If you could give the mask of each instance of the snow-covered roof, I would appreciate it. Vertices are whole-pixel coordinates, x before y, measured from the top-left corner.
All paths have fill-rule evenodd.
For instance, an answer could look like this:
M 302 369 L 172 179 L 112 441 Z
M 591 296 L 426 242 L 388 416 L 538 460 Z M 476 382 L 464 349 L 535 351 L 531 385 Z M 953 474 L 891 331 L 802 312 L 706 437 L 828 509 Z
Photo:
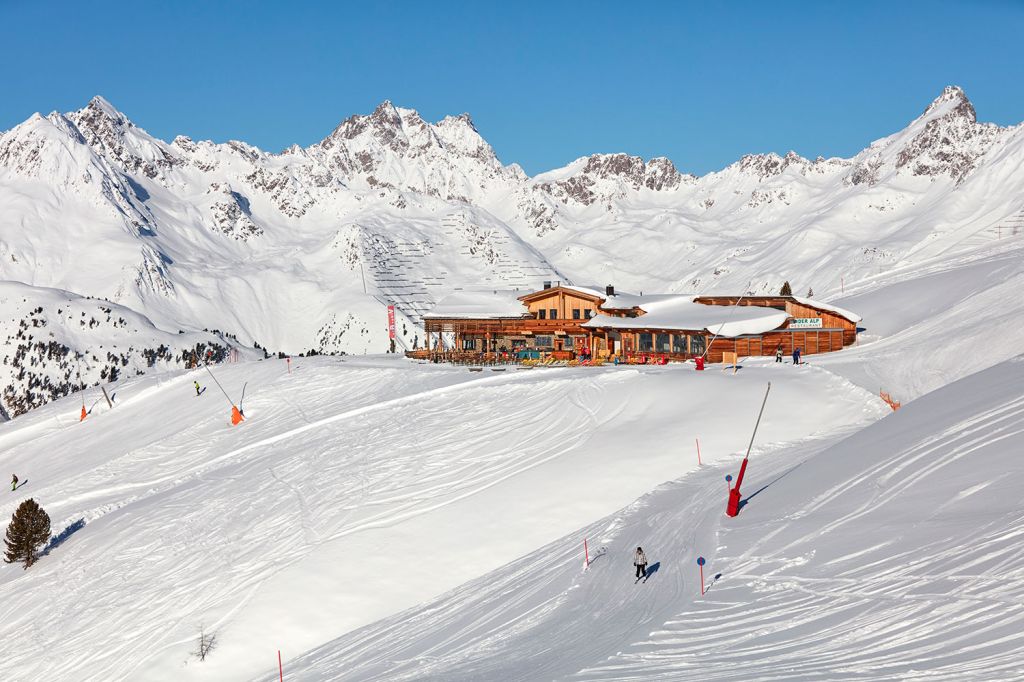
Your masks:
M 734 337 L 749 334 L 758 334 L 778 328 L 789 318 L 788 313 L 776 309 L 752 306 L 718 306 L 695 303 L 693 295 L 656 295 L 640 297 L 636 295 L 637 304 L 646 314 L 638 318 L 630 317 L 625 318 L 597 315 L 582 326 L 597 328 L 633 329 L 640 328 L 675 330 L 706 330 L 723 337 Z
M 603 309 L 626 309 L 639 308 L 646 313 L 638 317 L 617 317 L 599 314 L 584 323 L 583 327 L 619 329 L 707 330 L 712 334 L 728 338 L 746 335 L 759 334 L 779 328 L 790 316 L 783 310 L 753 305 L 731 306 L 710 305 L 694 302 L 699 297 L 691 294 L 656 294 L 643 296 L 629 293 L 618 293 L 610 297 L 598 288 L 562 285 L 563 289 L 601 298 Z M 470 319 L 493 318 L 520 318 L 529 312 L 520 299 L 522 292 L 494 290 L 459 290 L 443 298 L 425 317 Z M 793 297 L 800 304 L 837 314 L 856 323 L 861 321 L 861 317 L 847 310 L 807 298 Z
M 438 301 L 434 308 L 423 317 L 428 318 L 463 318 L 467 319 L 490 318 L 520 318 L 529 311 L 518 298 L 522 292 L 496 290 L 463 290 L 454 292 Z
M 856 324 L 862 321 L 862 317 L 848 310 L 812 299 L 803 297 L 793 296 L 793 299 L 800 304 L 831 312 L 841 316 Z

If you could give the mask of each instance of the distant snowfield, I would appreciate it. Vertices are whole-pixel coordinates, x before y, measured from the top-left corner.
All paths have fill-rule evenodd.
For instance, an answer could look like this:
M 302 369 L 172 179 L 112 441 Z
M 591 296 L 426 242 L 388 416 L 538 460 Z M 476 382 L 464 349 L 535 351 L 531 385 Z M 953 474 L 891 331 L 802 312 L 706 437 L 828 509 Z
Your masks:
M 34 496 L 51 515 L 54 534 L 84 518 L 85 525 L 28 572 L 9 566 L 0 571 L 0 611 L 6 668 L 22 679 L 246 679 L 273 667 L 279 647 L 290 657 L 474 579 L 628 504 L 651 489 L 697 468 L 695 438 L 700 437 L 704 463 L 733 461 L 745 447 L 766 382 L 774 383 L 755 454 L 764 455 L 785 443 L 825 437 L 876 420 L 887 409 L 875 397 L 836 376 L 811 367 L 753 363 L 736 375 L 676 365 L 662 368 L 545 369 L 476 373 L 393 359 L 297 359 L 290 375 L 280 360 L 223 366 L 217 373 L 236 401 L 245 389 L 246 424 L 228 427 L 229 403 L 203 373 L 171 374 L 125 382 L 115 390 L 115 410 L 99 410 L 79 425 L 75 399 L 62 400 L 9 423 L 0 434 L 4 465 L 28 483 L 0 508 L 7 516 L 24 497 Z M 200 624 L 218 634 L 218 649 L 202 664 L 188 656 Z M 582 562 L 582 533 L 562 550 Z M 197 399 L 190 382 L 196 377 L 208 389 Z

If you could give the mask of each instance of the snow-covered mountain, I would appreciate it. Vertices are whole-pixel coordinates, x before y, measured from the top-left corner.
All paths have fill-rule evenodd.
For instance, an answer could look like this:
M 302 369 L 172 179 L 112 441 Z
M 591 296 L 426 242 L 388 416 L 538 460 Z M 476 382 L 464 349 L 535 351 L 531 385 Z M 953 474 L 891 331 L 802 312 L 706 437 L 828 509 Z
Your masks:
M 278 679 L 328 680 L 711 679 L 1020 679 L 1024 672 L 1018 444 L 1024 421 L 1020 284 L 1024 279 L 1019 213 L 1021 129 L 978 124 L 962 91 L 949 89 L 908 127 L 847 160 L 753 155 L 698 179 L 665 161 L 601 154 L 533 178 L 498 161 L 464 116 L 433 125 L 389 104 L 345 122 L 325 142 L 272 155 L 240 143 L 155 140 L 99 98 L 77 113 L 36 117 L 0 137 L 0 313 L 6 406 L 14 413 L 53 400 L 0 427 L 0 465 L 22 482 L 0 505 L 5 516 L 30 496 L 49 512 L 53 534 L 37 565 L 0 567 L 0 637 L 6 672 L 15 679 L 134 680 Z M 844 305 L 865 316 L 858 345 L 799 366 L 749 358 L 737 374 L 669 366 L 613 366 L 476 373 L 389 356 L 253 361 L 250 342 L 276 349 L 383 350 L 383 303 L 398 302 L 407 343 L 434 294 L 467 284 L 534 286 L 542 278 L 606 279 L 637 288 L 773 289 L 784 277 L 828 296 L 845 279 Z M 208 374 L 181 366 L 210 352 L 243 360 L 219 367 L 219 381 L 246 412 L 246 424 L 230 429 L 224 395 L 191 391 Z M 772 390 L 756 435 L 739 518 L 725 518 L 725 473 L 735 474 L 768 381 Z M 634 584 L 631 551 L 641 543 L 651 560 L 649 580 Z M 215 652 L 202 662 L 195 655 L 200 628 L 218 638 Z M 109 405 L 96 388 L 61 398 L 82 385 L 116 378 Z M 895 414 L 876 395 L 881 387 L 905 403 Z M 704 555 L 708 592 L 703 595 L 695 557 Z M 79 424 L 81 399 L 93 412 Z
M 218 329 L 275 351 L 374 352 L 386 349 L 385 305 L 397 304 L 400 350 L 421 340 L 420 319 L 440 295 L 458 287 L 537 288 L 544 279 L 602 281 L 638 291 L 775 291 L 785 279 L 827 298 L 851 282 L 954 250 L 971 248 L 1024 229 L 1024 137 L 1021 126 L 1006 128 L 977 122 L 974 109 L 960 88 L 949 87 L 902 131 L 874 143 L 851 159 L 804 159 L 793 153 L 748 155 L 723 170 L 700 177 L 680 172 L 670 160 L 597 153 L 531 179 L 515 164 L 503 165 L 466 114 L 428 124 L 417 112 L 384 102 L 370 115 L 353 115 L 317 144 L 269 153 L 242 142 L 217 143 L 177 137 L 170 143 L 154 138 L 99 96 L 75 113 L 39 115 L 0 135 L 0 279 L 104 299 L 136 312 L 163 331 Z

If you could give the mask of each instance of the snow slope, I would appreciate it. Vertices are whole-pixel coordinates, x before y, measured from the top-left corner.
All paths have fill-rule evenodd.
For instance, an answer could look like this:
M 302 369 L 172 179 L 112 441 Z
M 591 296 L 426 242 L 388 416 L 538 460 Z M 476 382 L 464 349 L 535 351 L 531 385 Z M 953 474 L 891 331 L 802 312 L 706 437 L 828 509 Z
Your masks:
M 871 422 L 887 409 L 877 399 L 840 378 L 818 371 L 766 366 L 735 376 L 719 372 L 696 373 L 685 367 L 474 372 L 391 360 L 300 359 L 289 375 L 282 360 L 226 365 L 218 370 L 220 381 L 248 416 L 240 428 L 228 428 L 229 403 L 212 384 L 200 399 L 191 392 L 193 373 L 127 380 L 116 388 L 114 410 L 98 410 L 81 425 L 75 421 L 76 399 L 58 401 L 11 422 L 0 433 L 3 464 L 28 483 L 0 507 L 0 514 L 10 514 L 20 499 L 31 495 L 51 514 L 55 534 L 85 523 L 28 572 L 9 566 L 0 571 L 0 625 L 7 669 L 24 679 L 245 679 L 266 670 L 278 647 L 291 656 L 442 593 L 614 511 L 662 482 L 696 468 L 694 438 L 699 436 L 705 463 L 720 460 L 744 448 L 745 434 L 729 427 L 756 407 L 757 391 L 771 378 L 779 402 L 801 406 L 796 417 L 771 409 L 762 425 L 764 443 L 832 437 L 833 430 Z M 199 625 L 218 633 L 217 654 L 201 664 L 189 657 Z M 734 405 L 737 413 L 721 412 L 721 404 Z
M 1024 240 L 1006 240 L 1001 244 L 976 248 L 962 254 L 939 256 L 862 281 L 841 303 L 864 316 L 857 346 L 836 354 L 812 358 L 811 362 L 839 373 L 871 391 L 886 390 L 905 402 L 963 377 L 1019 355 L 1022 350 L 1022 329 L 1020 320 L 1024 319 L 1024 301 L 1019 294 L 1024 288 Z
M 744 490 L 748 502 L 736 519 L 725 517 L 724 471 L 736 471 L 736 457 L 663 485 L 624 509 L 429 602 L 347 635 L 288 664 L 290 680 L 532 679 L 642 680 L 846 680 L 850 679 L 1009 680 L 1024 677 L 1024 562 L 1019 545 L 1023 515 L 1014 485 L 1022 473 L 1018 445 L 1024 430 L 1024 362 L 1019 357 L 942 388 L 827 448 L 813 442 L 761 449 L 753 454 Z M 633 584 L 631 558 L 635 546 L 642 544 L 654 571 L 646 582 Z M 581 571 L 579 536 L 589 536 L 598 552 L 589 570 Z M 696 556 L 704 555 L 708 593 L 702 598 Z

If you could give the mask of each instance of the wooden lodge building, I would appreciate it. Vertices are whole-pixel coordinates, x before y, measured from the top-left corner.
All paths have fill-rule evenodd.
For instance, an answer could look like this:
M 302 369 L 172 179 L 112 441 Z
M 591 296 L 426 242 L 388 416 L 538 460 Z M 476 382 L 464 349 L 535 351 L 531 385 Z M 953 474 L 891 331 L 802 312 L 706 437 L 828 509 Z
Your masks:
M 791 296 L 746 296 L 640 295 L 616 293 L 611 286 L 601 289 L 546 284 L 544 289 L 530 293 L 495 291 L 458 291 L 440 301 L 425 317 L 426 350 L 414 354 L 425 355 L 438 352 L 464 357 L 511 353 L 572 358 L 589 352 L 593 357 L 630 359 L 638 356 L 684 360 L 704 355 L 709 362 L 722 362 L 724 352 L 734 352 L 741 356 L 774 355 L 780 343 L 787 357 L 797 347 L 806 355 L 838 350 L 855 342 L 860 317 L 848 311 L 809 299 Z

